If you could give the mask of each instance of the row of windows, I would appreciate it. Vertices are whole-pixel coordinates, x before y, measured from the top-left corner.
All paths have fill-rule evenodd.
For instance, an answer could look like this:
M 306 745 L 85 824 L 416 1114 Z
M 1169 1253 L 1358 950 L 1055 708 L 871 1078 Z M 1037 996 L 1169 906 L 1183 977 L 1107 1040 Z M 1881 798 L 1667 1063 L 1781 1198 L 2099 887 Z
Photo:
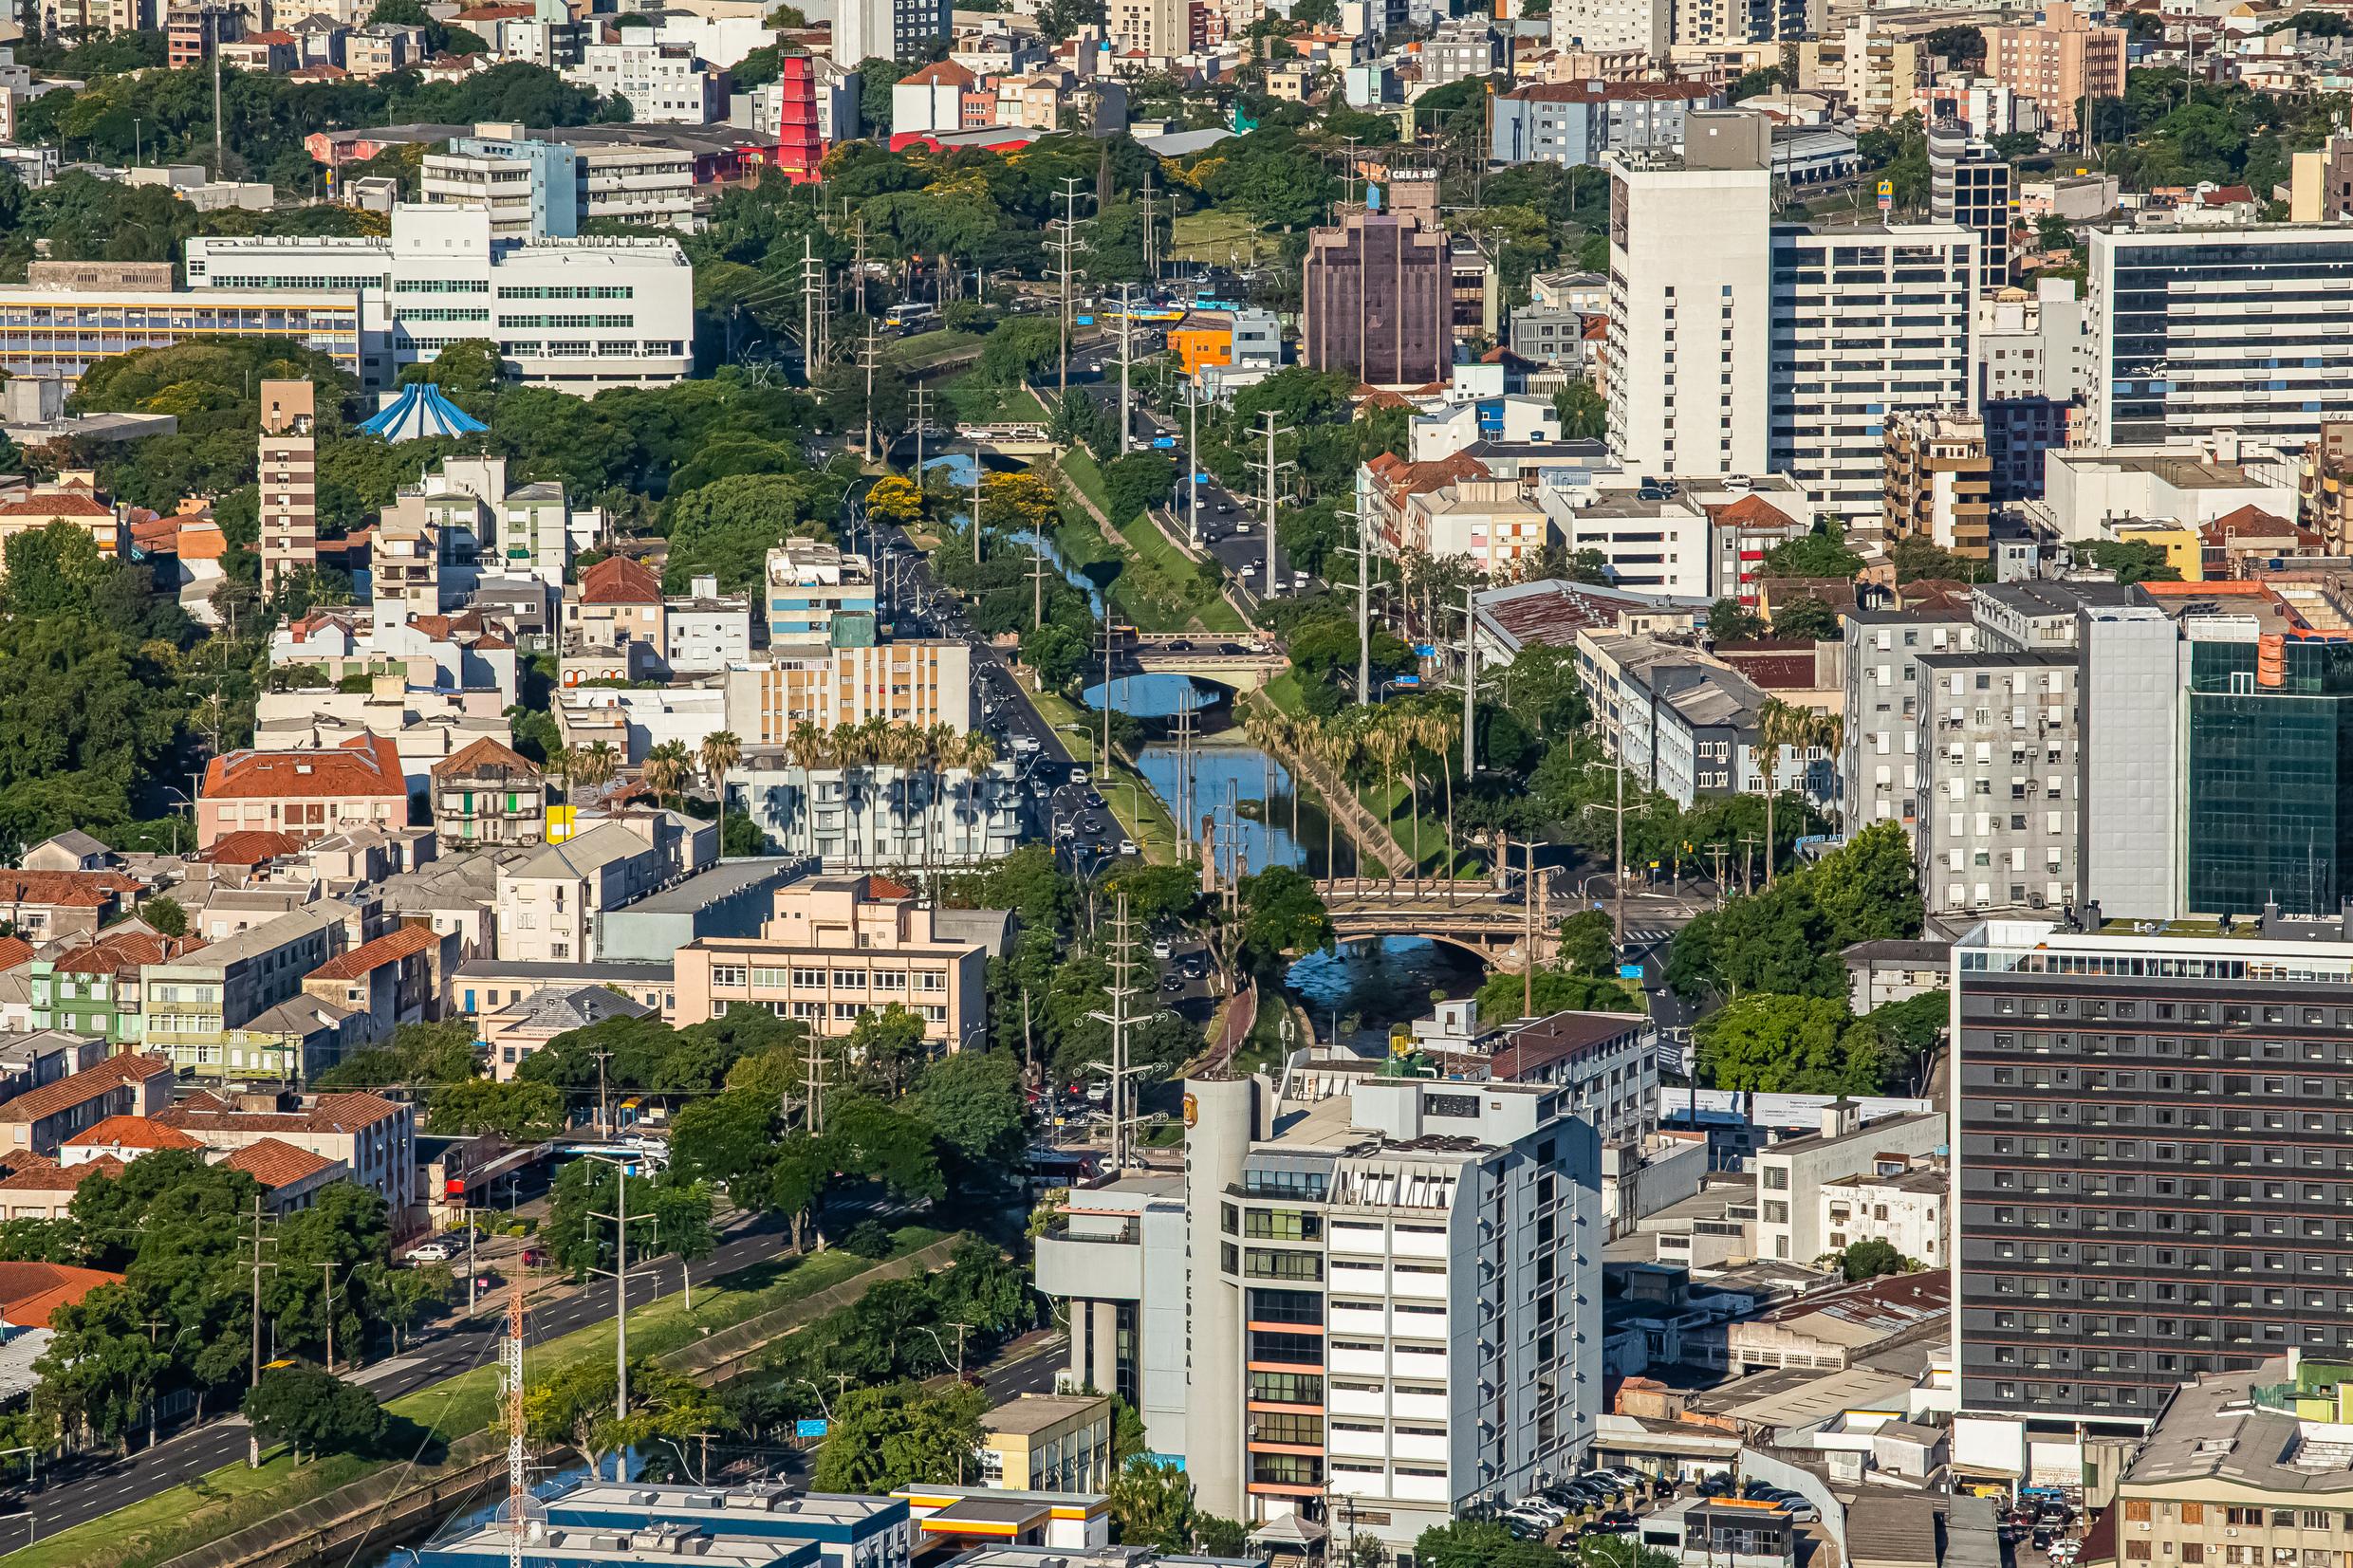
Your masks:
M 716 989 L 776 988 L 823 989 L 828 986 L 840 989 L 908 990 L 911 971 L 901 968 L 855 969 L 839 968 L 714 965 L 711 970 L 711 985 Z M 944 992 L 949 988 L 946 971 L 918 969 L 912 971 L 915 991 Z
M 2039 1031 L 1989 1031 L 1972 1028 L 1964 1039 L 1965 1048 L 2009 1051 L 2080 1053 L 2094 1056 L 2185 1057 L 2190 1059 L 2277 1062 L 2294 1061 L 2353 1062 L 2353 1041 L 2261 1041 L 2240 1038 L 2186 1037 Z

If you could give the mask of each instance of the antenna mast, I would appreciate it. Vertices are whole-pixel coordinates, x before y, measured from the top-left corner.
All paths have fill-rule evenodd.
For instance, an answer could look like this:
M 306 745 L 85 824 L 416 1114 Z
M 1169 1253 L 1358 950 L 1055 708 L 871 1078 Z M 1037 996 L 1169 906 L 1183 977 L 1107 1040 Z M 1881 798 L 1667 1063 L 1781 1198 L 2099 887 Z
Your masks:
M 523 1285 L 519 1278 L 510 1282 L 507 1334 L 501 1348 L 501 1382 L 505 1418 L 509 1430 L 508 1458 L 510 1495 L 501 1512 L 509 1528 L 509 1568 L 523 1568 L 526 1537 L 532 1520 L 544 1517 L 544 1511 L 529 1494 L 526 1437 L 524 1355 L 525 1310 Z

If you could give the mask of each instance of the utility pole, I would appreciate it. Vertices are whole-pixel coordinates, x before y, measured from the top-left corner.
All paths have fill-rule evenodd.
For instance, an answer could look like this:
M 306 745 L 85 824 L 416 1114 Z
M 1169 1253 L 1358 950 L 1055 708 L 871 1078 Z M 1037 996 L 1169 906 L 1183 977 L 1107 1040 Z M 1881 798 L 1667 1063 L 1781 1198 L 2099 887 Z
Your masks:
M 200 19 L 200 28 L 213 34 L 212 42 L 213 91 L 215 124 L 215 155 L 214 178 L 225 177 L 222 80 L 217 20 L 208 24 Z
M 1530 839 L 1516 843 L 1524 851 L 1525 862 L 1523 895 L 1524 920 L 1523 944 L 1524 968 L 1523 1016 L 1533 1016 L 1533 976 L 1537 966 L 1536 938 L 1539 918 L 1536 876 L 1533 856 L 1542 841 Z M 1508 836 L 1502 839 L 1503 860 L 1508 867 L 1509 850 L 1516 845 Z
M 331 1374 L 334 1366 L 334 1348 L 333 1332 L 334 1328 L 332 1277 L 333 1262 L 321 1262 L 324 1282 L 323 1315 L 324 1322 L 325 1357 L 324 1366 Z
M 924 443 L 932 397 L 927 388 L 919 384 L 911 389 L 910 396 L 916 445 L 914 475 L 917 485 L 921 486 L 924 464 Z
M 976 436 L 973 443 L 974 481 L 971 515 L 971 526 L 973 540 L 973 558 L 975 567 L 982 563 L 982 504 L 985 475 L 981 458 L 980 441 Z
M 1357 561 L 1358 588 L 1357 623 L 1360 650 L 1357 677 L 1357 702 L 1361 707 L 1370 704 L 1369 652 L 1369 603 L 1374 552 L 1366 517 L 1359 507 L 1343 507 L 1336 515 L 1353 520 L 1357 525 L 1357 544 L 1353 546 L 1337 546 L 1337 552 L 1353 556 Z
M 523 1358 L 525 1333 L 524 1283 L 518 1276 L 510 1284 L 506 1335 L 501 1346 L 501 1393 L 508 1430 L 508 1462 L 509 1496 L 503 1511 L 510 1534 L 509 1568 L 522 1568 L 525 1536 L 533 1503 L 528 1491 Z
M 1111 744 L 1110 722 L 1112 707 L 1112 669 L 1115 636 L 1107 602 L 1102 623 L 1103 631 L 1103 691 L 1101 754 L 1098 759 L 1098 771 L 1102 776 L 1102 783 L 1108 784 L 1111 765 Z
M 1144 173 L 1140 195 L 1143 264 L 1147 285 L 1157 285 L 1159 279 L 1159 267 L 1154 219 L 1154 207 L 1151 173 L 1148 167 Z
M 1742 864 L 1744 895 L 1753 891 L 1753 850 L 1763 841 L 1752 834 L 1745 834 L 1737 840 L 1743 848 Z
M 1046 575 L 1046 558 L 1042 548 L 1033 548 L 1030 576 L 1033 587 L 1033 630 L 1042 626 L 1043 581 Z
M 609 1050 L 601 1049 L 593 1053 L 598 1062 L 599 1128 L 600 1135 L 610 1137 L 611 1130 L 606 1073 L 606 1064 L 610 1055 Z
M 1190 864 L 1194 859 L 1194 844 L 1185 830 L 1191 801 L 1193 741 L 1196 715 L 1193 691 L 1189 684 L 1179 691 L 1175 733 L 1177 754 L 1176 818 L 1178 828 L 1180 857 L 1183 863 Z
M 822 1131 L 822 1092 L 824 1086 L 821 1035 L 812 1029 L 808 1034 L 806 1064 L 806 1131 L 812 1137 Z
M 251 1303 L 251 1352 L 249 1388 L 257 1388 L 261 1367 L 261 1280 L 264 1269 L 274 1270 L 278 1265 L 262 1262 L 262 1203 L 258 1192 L 255 1197 L 252 1217 Z M 260 1457 L 257 1431 L 249 1430 L 249 1468 L 259 1468 Z
M 869 321 L 862 358 L 865 378 L 864 401 L 864 429 L 863 452 L 869 462 L 875 458 L 874 378 L 880 357 L 879 341 L 875 326 Z
M 816 333 L 817 286 L 812 236 L 805 235 L 805 249 L 802 279 L 804 301 L 804 385 L 813 385 L 818 359 Z
M 1133 963 L 1133 942 L 1127 895 L 1123 891 L 1117 895 L 1112 942 L 1113 984 L 1105 990 L 1113 1005 L 1109 1012 L 1090 1012 L 1089 1017 L 1107 1024 L 1112 1031 L 1112 1061 L 1090 1063 L 1090 1067 L 1105 1073 L 1110 1080 L 1112 1115 L 1112 1167 L 1115 1172 L 1125 1170 L 1132 1148 L 1128 1079 L 1144 1070 L 1129 1066 L 1128 1032 L 1132 1020 L 1128 1002 L 1137 989 L 1130 982 Z
M 1132 363 L 1133 286 L 1122 283 L 1121 286 L 1121 346 L 1120 367 L 1121 371 L 1120 399 L 1121 451 L 1123 456 L 1132 452 L 1133 424 L 1130 387 L 1130 368 Z
M 1189 542 L 1197 548 L 1200 543 L 1198 525 L 1198 483 L 1200 469 L 1197 418 L 1199 402 L 1197 382 L 1190 377 L 1186 378 L 1189 431 L 1187 449 L 1188 500 L 1187 516 Z
M 865 281 L 866 241 L 862 212 L 857 217 L 854 226 L 854 283 L 857 312 L 862 316 L 865 315 L 864 285 Z
M 1267 453 L 1263 461 L 1251 465 L 1259 469 L 1262 475 L 1266 531 L 1265 597 L 1271 600 L 1277 592 L 1276 563 L 1276 484 L 1280 472 L 1294 466 L 1288 463 L 1278 464 L 1274 453 L 1277 436 L 1292 434 L 1290 428 L 1279 425 L 1279 417 L 1272 410 L 1261 414 Z
M 1061 283 L 1060 325 L 1060 365 L 1058 390 L 1061 395 L 1067 394 L 1069 356 L 1072 319 L 1070 285 L 1073 273 L 1070 258 L 1072 251 L 1084 248 L 1075 237 L 1075 204 L 1082 194 L 1078 188 L 1083 183 L 1078 176 L 1065 176 L 1063 182 L 1065 189 L 1057 194 L 1066 209 L 1064 217 L 1051 222 L 1058 227 L 1057 237 L 1047 244 L 1056 253 L 1058 266 L 1049 272 Z
M 1589 803 L 1584 809 L 1589 812 L 1605 812 L 1614 816 L 1615 840 L 1613 888 L 1615 943 L 1621 950 L 1625 940 L 1624 865 L 1624 821 L 1629 809 L 1624 799 L 1624 766 L 1621 758 L 1612 763 L 1616 776 L 1615 804 Z
M 1722 841 L 1701 846 L 1712 858 L 1714 864 L 1714 879 L 1719 906 L 1724 900 L 1724 861 L 1730 846 Z
M 618 1209 L 612 1214 L 592 1211 L 589 1218 L 612 1220 L 616 1225 L 616 1266 L 610 1272 L 616 1284 L 617 1372 L 616 1421 L 626 1421 L 628 1410 L 628 1361 L 626 1319 L 628 1272 L 627 1226 L 630 1222 L 626 1199 L 629 1176 L 626 1162 L 603 1156 L 589 1155 L 617 1169 Z
M 477 1308 L 479 1281 L 476 1245 L 479 1228 L 472 1216 L 470 1204 L 464 1211 L 468 1231 L 468 1291 L 470 1315 Z
M 1461 776 L 1467 784 L 1473 778 L 1473 743 L 1475 717 L 1475 691 L 1477 673 L 1475 590 L 1473 584 L 1466 583 L 1464 589 L 1465 598 L 1462 611 L 1465 620 L 1461 735 Z

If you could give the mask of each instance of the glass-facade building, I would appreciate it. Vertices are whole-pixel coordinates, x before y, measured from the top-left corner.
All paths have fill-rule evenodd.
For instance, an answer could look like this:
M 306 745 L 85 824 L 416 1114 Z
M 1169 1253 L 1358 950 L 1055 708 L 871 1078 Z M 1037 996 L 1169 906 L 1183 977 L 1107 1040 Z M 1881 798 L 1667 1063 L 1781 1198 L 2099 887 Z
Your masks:
M 2273 901 L 2288 913 L 2335 914 L 2353 884 L 2353 640 L 2274 636 L 2244 641 L 2194 641 L 2190 648 L 2186 761 L 2186 867 L 2188 908 L 2199 913 L 2252 915 Z
M 2224 428 L 2264 444 L 2299 445 L 2316 436 L 2322 418 L 2353 413 L 2353 236 L 2341 227 L 2270 226 L 2259 229 L 2092 233 L 2088 289 L 2096 360 L 2091 374 L 2090 445 L 2181 443 Z

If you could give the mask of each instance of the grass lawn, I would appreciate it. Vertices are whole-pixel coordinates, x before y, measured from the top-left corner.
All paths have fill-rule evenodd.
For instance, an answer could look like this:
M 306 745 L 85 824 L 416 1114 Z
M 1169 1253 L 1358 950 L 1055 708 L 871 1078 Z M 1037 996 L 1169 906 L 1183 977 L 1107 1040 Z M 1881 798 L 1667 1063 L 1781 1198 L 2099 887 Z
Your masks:
M 1223 266 L 1238 255 L 1246 263 L 1255 258 L 1251 224 L 1246 215 L 1229 211 L 1205 211 L 1178 215 L 1173 222 L 1173 253 L 1177 259 L 1193 260 Z
M 1074 445 L 1058 459 L 1059 469 L 1084 495 L 1108 517 L 1109 503 L 1101 470 L 1089 452 Z
M 891 358 L 903 367 L 917 369 L 970 352 L 982 341 L 979 334 L 944 328 L 912 335 L 899 341 L 891 351 Z
M 282 1453 L 254 1470 L 236 1463 L 2 1557 L 6 1568 L 82 1568 L 97 1562 L 111 1568 L 138 1568 L 166 1560 L 345 1485 L 396 1461 L 336 1456 L 297 1467 Z M 696 1286 L 691 1316 L 678 1296 L 667 1296 L 631 1312 L 632 1350 L 653 1355 L 674 1350 L 709 1333 L 805 1299 L 875 1265 L 867 1260 L 836 1250 L 799 1258 L 772 1260 Z M 498 1370 L 488 1364 L 386 1402 L 385 1410 L 448 1441 L 488 1430 L 496 1416 Z M 530 1349 L 527 1370 L 537 1379 L 563 1366 L 614 1356 L 616 1330 L 609 1319 Z M 925 1247 L 946 1233 L 912 1226 L 895 1233 L 900 1254 Z
M 1305 716 L 1307 711 L 1300 676 L 1295 670 L 1287 670 L 1262 688 L 1263 696 L 1284 713 L 1296 717 Z
M 1386 823 L 1395 841 L 1410 861 L 1415 852 L 1416 835 L 1413 795 L 1402 783 L 1389 782 L 1358 790 L 1359 798 L 1374 818 Z M 1448 876 L 1442 784 L 1438 790 L 1422 791 L 1419 835 L 1421 872 L 1427 876 Z M 1456 857 L 1456 871 L 1462 869 L 1463 858 Z
M 1014 422 L 1035 423 L 1048 419 L 1048 413 L 1025 387 L 1001 388 L 982 381 L 970 370 L 940 381 L 931 389 L 945 408 L 958 422 L 977 424 Z
M 1177 831 L 1172 812 L 1139 773 L 1115 758 L 1106 772 L 1100 765 L 1100 718 L 1052 692 L 1025 693 L 1048 725 L 1058 729 L 1074 761 L 1095 771 L 1095 785 L 1125 834 L 1138 844 L 1147 861 L 1158 865 L 1177 860 Z M 1063 729 L 1064 725 L 1084 726 L 1084 730 Z

